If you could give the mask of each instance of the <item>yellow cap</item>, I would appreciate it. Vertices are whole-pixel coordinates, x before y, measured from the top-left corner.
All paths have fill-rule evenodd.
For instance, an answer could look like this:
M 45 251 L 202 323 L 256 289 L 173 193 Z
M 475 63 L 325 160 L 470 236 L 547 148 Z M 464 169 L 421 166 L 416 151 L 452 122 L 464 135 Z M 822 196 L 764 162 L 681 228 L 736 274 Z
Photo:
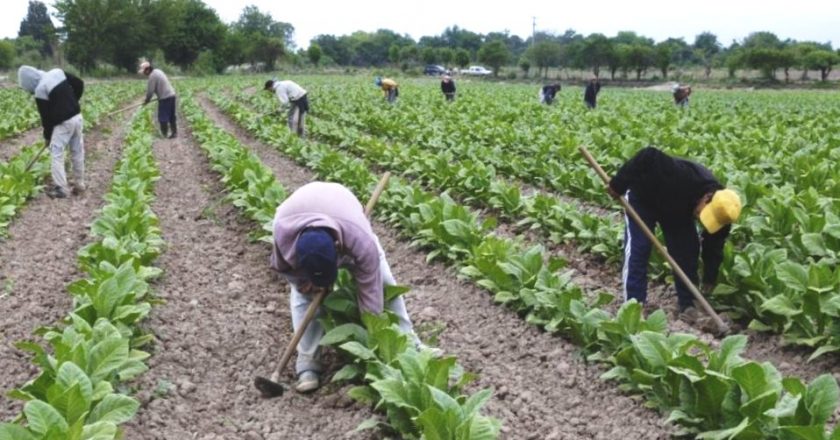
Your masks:
M 713 234 L 717 232 L 724 226 L 732 223 L 738 219 L 742 207 L 740 198 L 737 193 L 729 189 L 723 189 L 715 192 L 712 199 L 701 211 L 699 217 L 701 222 L 708 233 Z

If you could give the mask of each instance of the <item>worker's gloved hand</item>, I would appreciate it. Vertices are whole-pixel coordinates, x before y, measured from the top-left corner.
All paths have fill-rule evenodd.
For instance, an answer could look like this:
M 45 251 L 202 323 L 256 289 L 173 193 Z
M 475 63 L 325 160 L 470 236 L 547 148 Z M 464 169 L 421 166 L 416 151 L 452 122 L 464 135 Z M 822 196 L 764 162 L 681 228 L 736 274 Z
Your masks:
M 151 101 L 148 99 L 146 99 L 143 103 L 142 105 L 144 106 L 148 104 Z

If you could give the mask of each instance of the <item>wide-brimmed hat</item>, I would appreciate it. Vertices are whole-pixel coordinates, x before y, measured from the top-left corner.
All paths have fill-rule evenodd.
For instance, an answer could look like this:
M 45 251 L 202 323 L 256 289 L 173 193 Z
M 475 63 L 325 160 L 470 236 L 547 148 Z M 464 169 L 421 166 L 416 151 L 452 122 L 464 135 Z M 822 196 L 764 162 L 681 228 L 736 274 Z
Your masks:
M 715 192 L 712 198 L 701 211 L 699 217 L 700 221 L 708 233 L 713 234 L 717 232 L 723 227 L 736 221 L 740 215 L 742 206 L 740 198 L 735 191 L 728 189 L 723 189 Z
M 300 234 L 296 243 L 296 255 L 298 267 L 314 285 L 325 288 L 329 287 L 336 281 L 338 268 L 337 252 L 333 236 L 324 228 L 311 228 L 305 230 Z
M 145 70 L 151 67 L 151 64 L 147 61 L 145 61 L 141 63 L 139 67 L 138 73 L 141 74 L 145 73 Z

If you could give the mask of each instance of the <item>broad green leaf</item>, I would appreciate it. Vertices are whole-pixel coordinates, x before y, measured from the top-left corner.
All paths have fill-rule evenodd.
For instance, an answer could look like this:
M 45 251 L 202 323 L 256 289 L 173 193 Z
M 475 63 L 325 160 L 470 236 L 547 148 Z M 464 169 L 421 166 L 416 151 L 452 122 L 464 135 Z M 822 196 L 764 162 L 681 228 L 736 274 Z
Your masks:
M 749 419 L 745 418 L 736 426 L 731 428 L 720 430 L 703 432 L 697 435 L 696 439 L 719 440 L 728 440 L 735 439 L 740 433 L 746 429 L 749 424 Z
M 139 408 L 139 402 L 131 397 L 120 394 L 109 394 L 95 406 L 88 418 L 88 422 L 110 422 L 117 425 L 127 422 L 132 418 Z
M 56 429 L 62 432 L 67 432 L 69 426 L 62 415 L 57 410 L 47 403 L 40 400 L 33 400 L 26 403 L 24 410 L 29 428 L 34 432 L 40 434 L 45 434 L 51 429 Z
M 370 349 L 355 341 L 351 341 L 340 345 L 339 347 L 344 350 L 348 352 L 358 358 L 364 360 L 373 360 L 377 358 L 375 353 Z
M 115 440 L 118 432 L 117 425 L 113 423 L 104 421 L 101 421 L 85 426 L 82 435 L 82 440 Z
M 334 345 L 345 342 L 349 340 L 354 340 L 363 344 L 367 342 L 367 331 L 358 324 L 348 323 L 334 328 L 325 334 L 321 340 L 319 345 Z
M 129 349 L 128 340 L 116 337 L 110 337 L 100 342 L 93 347 L 90 354 L 90 376 L 95 382 L 103 379 L 116 370 L 124 363 L 128 360 Z
M 37 437 L 28 431 L 27 429 L 20 425 L 12 423 L 0 423 L 0 440 L 35 440 Z
M 815 379 L 808 385 L 806 393 L 804 397 L 804 402 L 812 418 L 812 423 L 821 425 L 825 423 L 834 412 L 838 404 L 838 385 L 834 377 L 829 374 L 823 374 Z

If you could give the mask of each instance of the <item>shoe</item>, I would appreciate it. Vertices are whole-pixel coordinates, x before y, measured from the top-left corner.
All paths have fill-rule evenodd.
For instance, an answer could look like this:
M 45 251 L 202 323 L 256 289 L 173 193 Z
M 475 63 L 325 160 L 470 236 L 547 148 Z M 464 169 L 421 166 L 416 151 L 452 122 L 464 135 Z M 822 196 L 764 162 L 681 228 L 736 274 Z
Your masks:
M 72 184 L 72 194 L 77 195 L 83 194 L 86 190 L 86 185 L 83 183 L 76 183 Z
M 168 136 L 168 139 L 172 139 L 176 138 L 176 134 L 177 133 L 173 132 Z
M 318 389 L 320 385 L 318 373 L 311 371 L 304 371 L 298 376 L 298 380 L 295 386 L 295 390 L 300 393 L 308 393 Z
M 679 319 L 689 325 L 694 325 L 700 322 L 704 317 L 695 306 L 691 306 L 684 309 L 679 313 L 678 318 Z
M 64 189 L 59 186 L 54 186 L 47 190 L 46 193 L 50 198 L 67 198 L 68 194 L 67 193 Z

